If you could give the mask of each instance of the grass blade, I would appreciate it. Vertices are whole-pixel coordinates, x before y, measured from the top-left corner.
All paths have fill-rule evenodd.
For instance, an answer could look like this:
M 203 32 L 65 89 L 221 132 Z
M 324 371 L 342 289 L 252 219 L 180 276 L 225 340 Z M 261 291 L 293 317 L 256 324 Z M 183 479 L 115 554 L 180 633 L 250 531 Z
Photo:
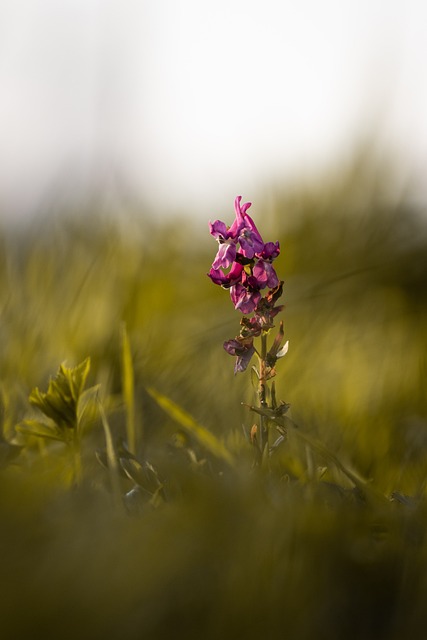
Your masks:
M 106 444 L 106 453 L 114 502 L 117 507 L 122 507 L 121 489 L 119 473 L 120 473 L 120 466 L 111 431 L 104 409 L 100 400 L 98 400 L 99 411 L 104 431 Z
M 122 378 L 122 385 L 124 400 L 126 408 L 126 421 L 127 443 L 129 451 L 134 455 L 136 454 L 136 446 L 137 442 L 136 433 L 135 410 L 134 375 L 130 343 L 125 323 L 122 324 L 121 334 Z
M 234 458 L 230 452 L 216 436 L 200 424 L 188 413 L 178 405 L 171 400 L 151 387 L 146 389 L 149 394 L 166 413 L 198 441 L 200 445 L 207 449 L 210 453 L 231 465 L 234 465 Z

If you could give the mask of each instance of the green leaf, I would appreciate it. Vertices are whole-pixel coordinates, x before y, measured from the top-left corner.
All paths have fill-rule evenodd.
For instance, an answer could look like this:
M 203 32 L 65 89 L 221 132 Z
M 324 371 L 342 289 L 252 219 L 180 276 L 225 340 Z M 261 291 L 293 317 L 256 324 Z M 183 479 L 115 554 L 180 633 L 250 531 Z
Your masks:
M 231 465 L 234 465 L 234 458 L 230 452 L 217 437 L 200 424 L 188 413 L 178 405 L 171 400 L 151 387 L 146 390 L 162 409 L 185 430 L 197 439 L 197 441 L 211 453 Z
M 154 494 L 159 488 L 164 487 L 160 480 L 156 471 L 150 463 L 146 461 L 142 464 L 134 457 L 125 457 L 127 458 L 120 457 L 120 463 L 127 476 L 137 484 L 146 490 L 151 494 Z
M 386 499 L 384 495 L 369 485 L 368 481 L 362 478 L 347 466 L 320 441 L 298 429 L 296 424 L 290 418 L 283 414 L 283 409 L 287 407 L 286 403 L 284 403 L 275 410 L 267 408 L 248 406 L 252 411 L 263 416 L 275 424 L 279 432 L 286 436 L 287 431 L 287 427 L 291 427 L 291 433 L 311 448 L 311 450 L 323 457 L 326 461 L 331 463 L 348 478 L 359 491 L 364 495 L 371 498 L 376 501 L 384 502 Z
M 144 469 L 140 462 L 134 458 L 128 458 L 120 457 L 119 461 L 122 468 L 126 474 L 128 478 L 134 481 L 137 485 L 144 486 L 146 483 L 146 476 L 144 472 Z
M 253 389 L 257 390 L 259 386 L 260 376 L 258 371 L 256 367 L 252 365 L 251 370 L 251 382 Z
M 261 459 L 261 468 L 265 470 L 269 470 L 269 455 L 270 455 L 268 443 L 266 442 L 263 449 Z
M 35 420 L 29 419 L 23 421 L 16 426 L 16 431 L 24 435 L 41 437 L 63 442 L 67 442 L 66 432 L 55 425 L 48 425 L 42 422 Z
M 124 322 L 122 328 L 122 351 L 121 355 L 122 373 L 122 383 L 123 395 L 126 408 L 126 428 L 129 451 L 134 454 L 136 453 L 136 436 L 135 413 L 134 388 L 134 373 L 132 361 L 132 357 L 129 338 Z
M 100 385 L 98 384 L 82 392 L 79 399 L 77 410 L 77 419 L 79 423 L 85 422 L 85 425 L 93 423 L 98 419 L 99 412 L 98 407 L 98 396 L 100 388 Z
M 106 457 L 108 465 L 113 496 L 116 507 L 120 507 L 122 503 L 121 498 L 120 476 L 119 478 L 120 469 L 119 462 L 111 431 L 103 406 L 99 400 L 98 401 L 99 411 L 104 431 L 106 446 Z
M 50 418 L 59 426 L 65 425 L 70 428 L 75 428 L 77 424 L 77 410 L 79 399 L 84 387 L 90 367 L 90 360 L 88 357 L 85 361 L 73 368 L 68 368 L 63 364 L 61 364 L 55 378 L 51 379 L 46 393 L 42 392 L 37 388 L 32 391 L 29 398 L 30 403 L 40 409 L 46 416 Z
M 90 357 L 87 357 L 84 361 L 75 367 L 70 369 L 68 369 L 62 365 L 61 366 L 69 382 L 69 385 L 73 399 L 77 403 L 80 396 L 84 388 L 90 369 Z
M 53 420 L 57 423 L 63 419 L 62 412 L 58 412 L 58 410 L 48 401 L 46 393 L 42 393 L 38 388 L 34 388 L 29 397 L 29 402 L 34 406 L 41 410 L 45 415 Z

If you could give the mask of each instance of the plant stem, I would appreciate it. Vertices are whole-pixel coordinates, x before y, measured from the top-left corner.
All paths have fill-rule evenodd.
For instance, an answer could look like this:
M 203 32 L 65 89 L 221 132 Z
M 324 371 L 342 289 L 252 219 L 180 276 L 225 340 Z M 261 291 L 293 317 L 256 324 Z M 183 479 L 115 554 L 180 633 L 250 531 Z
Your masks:
M 79 426 L 77 423 L 73 429 L 73 437 L 72 446 L 73 454 L 74 476 L 74 483 L 77 487 L 81 484 L 82 478 L 82 471 L 81 448 Z
M 267 337 L 266 333 L 261 333 L 261 354 L 259 364 L 259 390 L 258 388 L 260 406 L 263 410 L 267 408 L 266 393 L 266 368 L 267 346 Z M 261 453 L 261 457 L 262 457 L 265 445 L 268 445 L 268 434 L 267 425 L 268 423 L 264 415 L 260 414 L 259 435 L 259 441 Z
M 101 401 L 98 398 L 98 407 L 104 431 L 106 446 L 107 459 L 112 491 L 113 503 L 117 509 L 123 509 L 123 502 L 121 496 L 121 491 L 119 471 L 119 462 L 110 427 Z
M 135 411 L 135 392 L 134 373 L 130 343 L 125 323 L 122 323 L 122 385 L 126 411 L 126 424 L 127 442 L 129 450 L 132 454 L 136 455 L 136 434 Z
M 275 415 L 273 411 L 267 409 L 264 415 L 265 419 L 270 421 L 281 427 L 286 431 L 288 426 L 292 426 L 292 433 L 301 440 L 313 451 L 319 454 L 327 461 L 331 463 L 346 476 L 359 491 L 367 498 L 378 503 L 389 503 L 388 499 L 381 493 L 369 484 L 369 482 L 360 477 L 341 462 L 341 460 L 322 443 L 297 427 L 293 420 L 286 416 Z M 252 406 L 251 410 L 261 415 L 261 411 L 258 407 Z

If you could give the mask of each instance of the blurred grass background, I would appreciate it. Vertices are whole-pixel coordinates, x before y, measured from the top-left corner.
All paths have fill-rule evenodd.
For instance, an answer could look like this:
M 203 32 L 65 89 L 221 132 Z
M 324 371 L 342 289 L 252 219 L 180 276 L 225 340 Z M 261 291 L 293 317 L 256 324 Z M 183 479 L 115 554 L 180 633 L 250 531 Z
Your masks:
M 139 210 L 119 217 L 89 204 L 85 211 L 59 211 L 24 228 L 3 227 L 0 272 L 0 359 L 3 432 L 5 440 L 26 445 L 17 458 L 0 470 L 3 563 L 1 602 L 3 637 L 158 638 L 170 637 L 425 638 L 425 487 L 427 474 L 426 318 L 427 212 L 411 200 L 411 191 L 391 194 L 389 174 L 360 157 L 349 169 L 316 183 L 279 189 L 267 211 L 256 194 L 241 194 L 254 202 L 251 212 L 265 240 L 280 240 L 282 252 L 275 265 L 279 276 L 284 279 L 285 333 L 290 342 L 289 354 L 278 364 L 277 397 L 291 403 L 291 415 L 300 428 L 319 439 L 388 497 L 398 491 L 402 501 L 369 506 L 337 496 L 327 483 L 314 489 L 307 480 L 305 455 L 290 438 L 278 457 L 279 475 L 250 473 L 250 456 L 241 425 L 249 430 L 254 419 L 240 403 L 253 401 L 249 371 L 235 378 L 232 359 L 222 348 L 223 341 L 239 333 L 239 318 L 226 293 L 205 277 L 217 249 L 205 223 L 179 219 L 161 223 Z M 84 445 L 85 482 L 78 490 L 67 487 L 67 460 L 60 446 L 17 440 L 14 426 L 33 413 L 26 399 L 34 386 L 44 389 L 62 361 L 74 365 L 91 356 L 91 384 L 101 384 L 101 395 L 112 404 L 109 418 L 115 438 L 125 437 L 125 410 L 121 399 L 120 334 L 123 321 L 128 329 L 135 372 L 138 457 L 152 461 L 171 488 L 171 502 L 133 518 L 115 512 L 109 499 L 108 480 L 94 453 L 105 446 L 99 419 L 88 432 Z M 151 385 L 181 405 L 243 459 L 236 471 L 209 472 L 184 460 L 174 438 L 179 428 L 155 405 L 144 389 Z M 231 223 L 233 214 L 231 210 L 211 215 Z

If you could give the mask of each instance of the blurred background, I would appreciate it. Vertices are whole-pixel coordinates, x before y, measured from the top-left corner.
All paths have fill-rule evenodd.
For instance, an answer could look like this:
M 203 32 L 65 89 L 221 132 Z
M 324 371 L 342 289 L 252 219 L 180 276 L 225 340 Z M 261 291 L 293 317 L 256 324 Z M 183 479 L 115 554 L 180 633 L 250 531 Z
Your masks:
M 421 0 L 300 0 L 215 0 L 0 0 L 0 546 L 3 552 L 0 607 L 4 638 L 163 638 L 237 638 L 321 638 L 424 639 L 426 626 L 427 492 L 427 197 L 424 175 L 427 165 L 426 3 Z M 208 219 L 232 222 L 235 195 L 253 202 L 252 214 L 265 241 L 280 241 L 282 251 L 274 265 L 284 283 L 284 323 L 290 351 L 277 365 L 277 398 L 291 404 L 290 415 L 303 433 L 317 439 L 373 486 L 379 502 L 364 502 L 328 459 L 301 446 L 292 429 L 263 471 L 253 468 L 253 451 L 246 437 L 254 422 L 246 406 L 257 398 L 249 370 L 235 377 L 233 359 L 222 348 L 223 342 L 238 335 L 240 318 L 226 292 L 205 277 L 218 247 L 208 232 Z M 64 444 L 22 433 L 23 420 L 45 419 L 27 400 L 34 386 L 44 392 L 62 361 L 71 367 L 91 357 L 88 385 L 97 387 L 117 447 L 126 437 L 127 415 L 122 347 L 123 325 L 127 330 L 134 383 L 136 457 L 151 464 L 164 484 L 166 501 L 157 509 L 148 501 L 125 513 L 112 506 L 109 474 L 97 461 L 106 447 L 98 404 L 85 414 L 81 448 L 82 482 L 71 487 L 72 456 Z M 238 462 L 226 468 L 154 403 L 148 386 L 172 399 L 219 439 Z M 121 494 L 133 489 L 129 478 L 118 478 Z
M 162 0 L 1 0 L 0 7 L 0 207 L 2 218 L 23 219 L 60 201 L 77 206 L 95 194 L 111 207 L 124 208 L 131 201 L 162 214 L 187 213 L 204 226 L 206 219 L 228 209 L 236 193 L 262 201 L 264 209 L 275 205 L 278 185 L 304 183 L 347 166 L 361 147 L 368 147 L 370 160 L 393 166 L 394 174 L 387 187 L 396 194 L 410 182 L 413 198 L 424 198 L 427 157 L 427 90 L 425 78 L 427 6 L 422 0 L 361 0 L 291 1 L 220 0 L 209 2 Z
M 130 335 L 141 405 L 148 412 L 144 389 L 150 383 L 178 399 L 208 427 L 225 436 L 248 418 L 239 400 L 251 401 L 253 391 L 246 375 L 233 377 L 233 361 L 222 349 L 222 343 L 239 332 L 239 314 L 234 312 L 228 294 L 205 278 L 217 247 L 207 231 L 209 218 L 232 222 L 235 195 L 254 201 L 252 212 L 265 240 L 280 240 L 283 251 L 277 262 L 278 275 L 284 279 L 285 323 L 291 348 L 278 377 L 279 396 L 291 403 L 295 418 L 349 456 L 364 475 L 378 476 L 388 492 L 401 482 L 409 492 L 423 491 L 427 446 L 425 383 L 427 226 L 424 172 L 427 158 L 427 91 L 425 79 L 427 7 L 420 1 L 297 2 L 220 0 L 214 3 L 159 1 L 2 1 L 0 20 L 0 208 L 2 221 L 0 363 L 9 405 L 5 429 L 10 438 L 25 412 L 22 400 L 34 386 L 45 383 L 64 359 L 72 365 L 91 355 L 93 380 L 102 381 L 106 393 L 120 394 L 120 328 L 125 321 Z

